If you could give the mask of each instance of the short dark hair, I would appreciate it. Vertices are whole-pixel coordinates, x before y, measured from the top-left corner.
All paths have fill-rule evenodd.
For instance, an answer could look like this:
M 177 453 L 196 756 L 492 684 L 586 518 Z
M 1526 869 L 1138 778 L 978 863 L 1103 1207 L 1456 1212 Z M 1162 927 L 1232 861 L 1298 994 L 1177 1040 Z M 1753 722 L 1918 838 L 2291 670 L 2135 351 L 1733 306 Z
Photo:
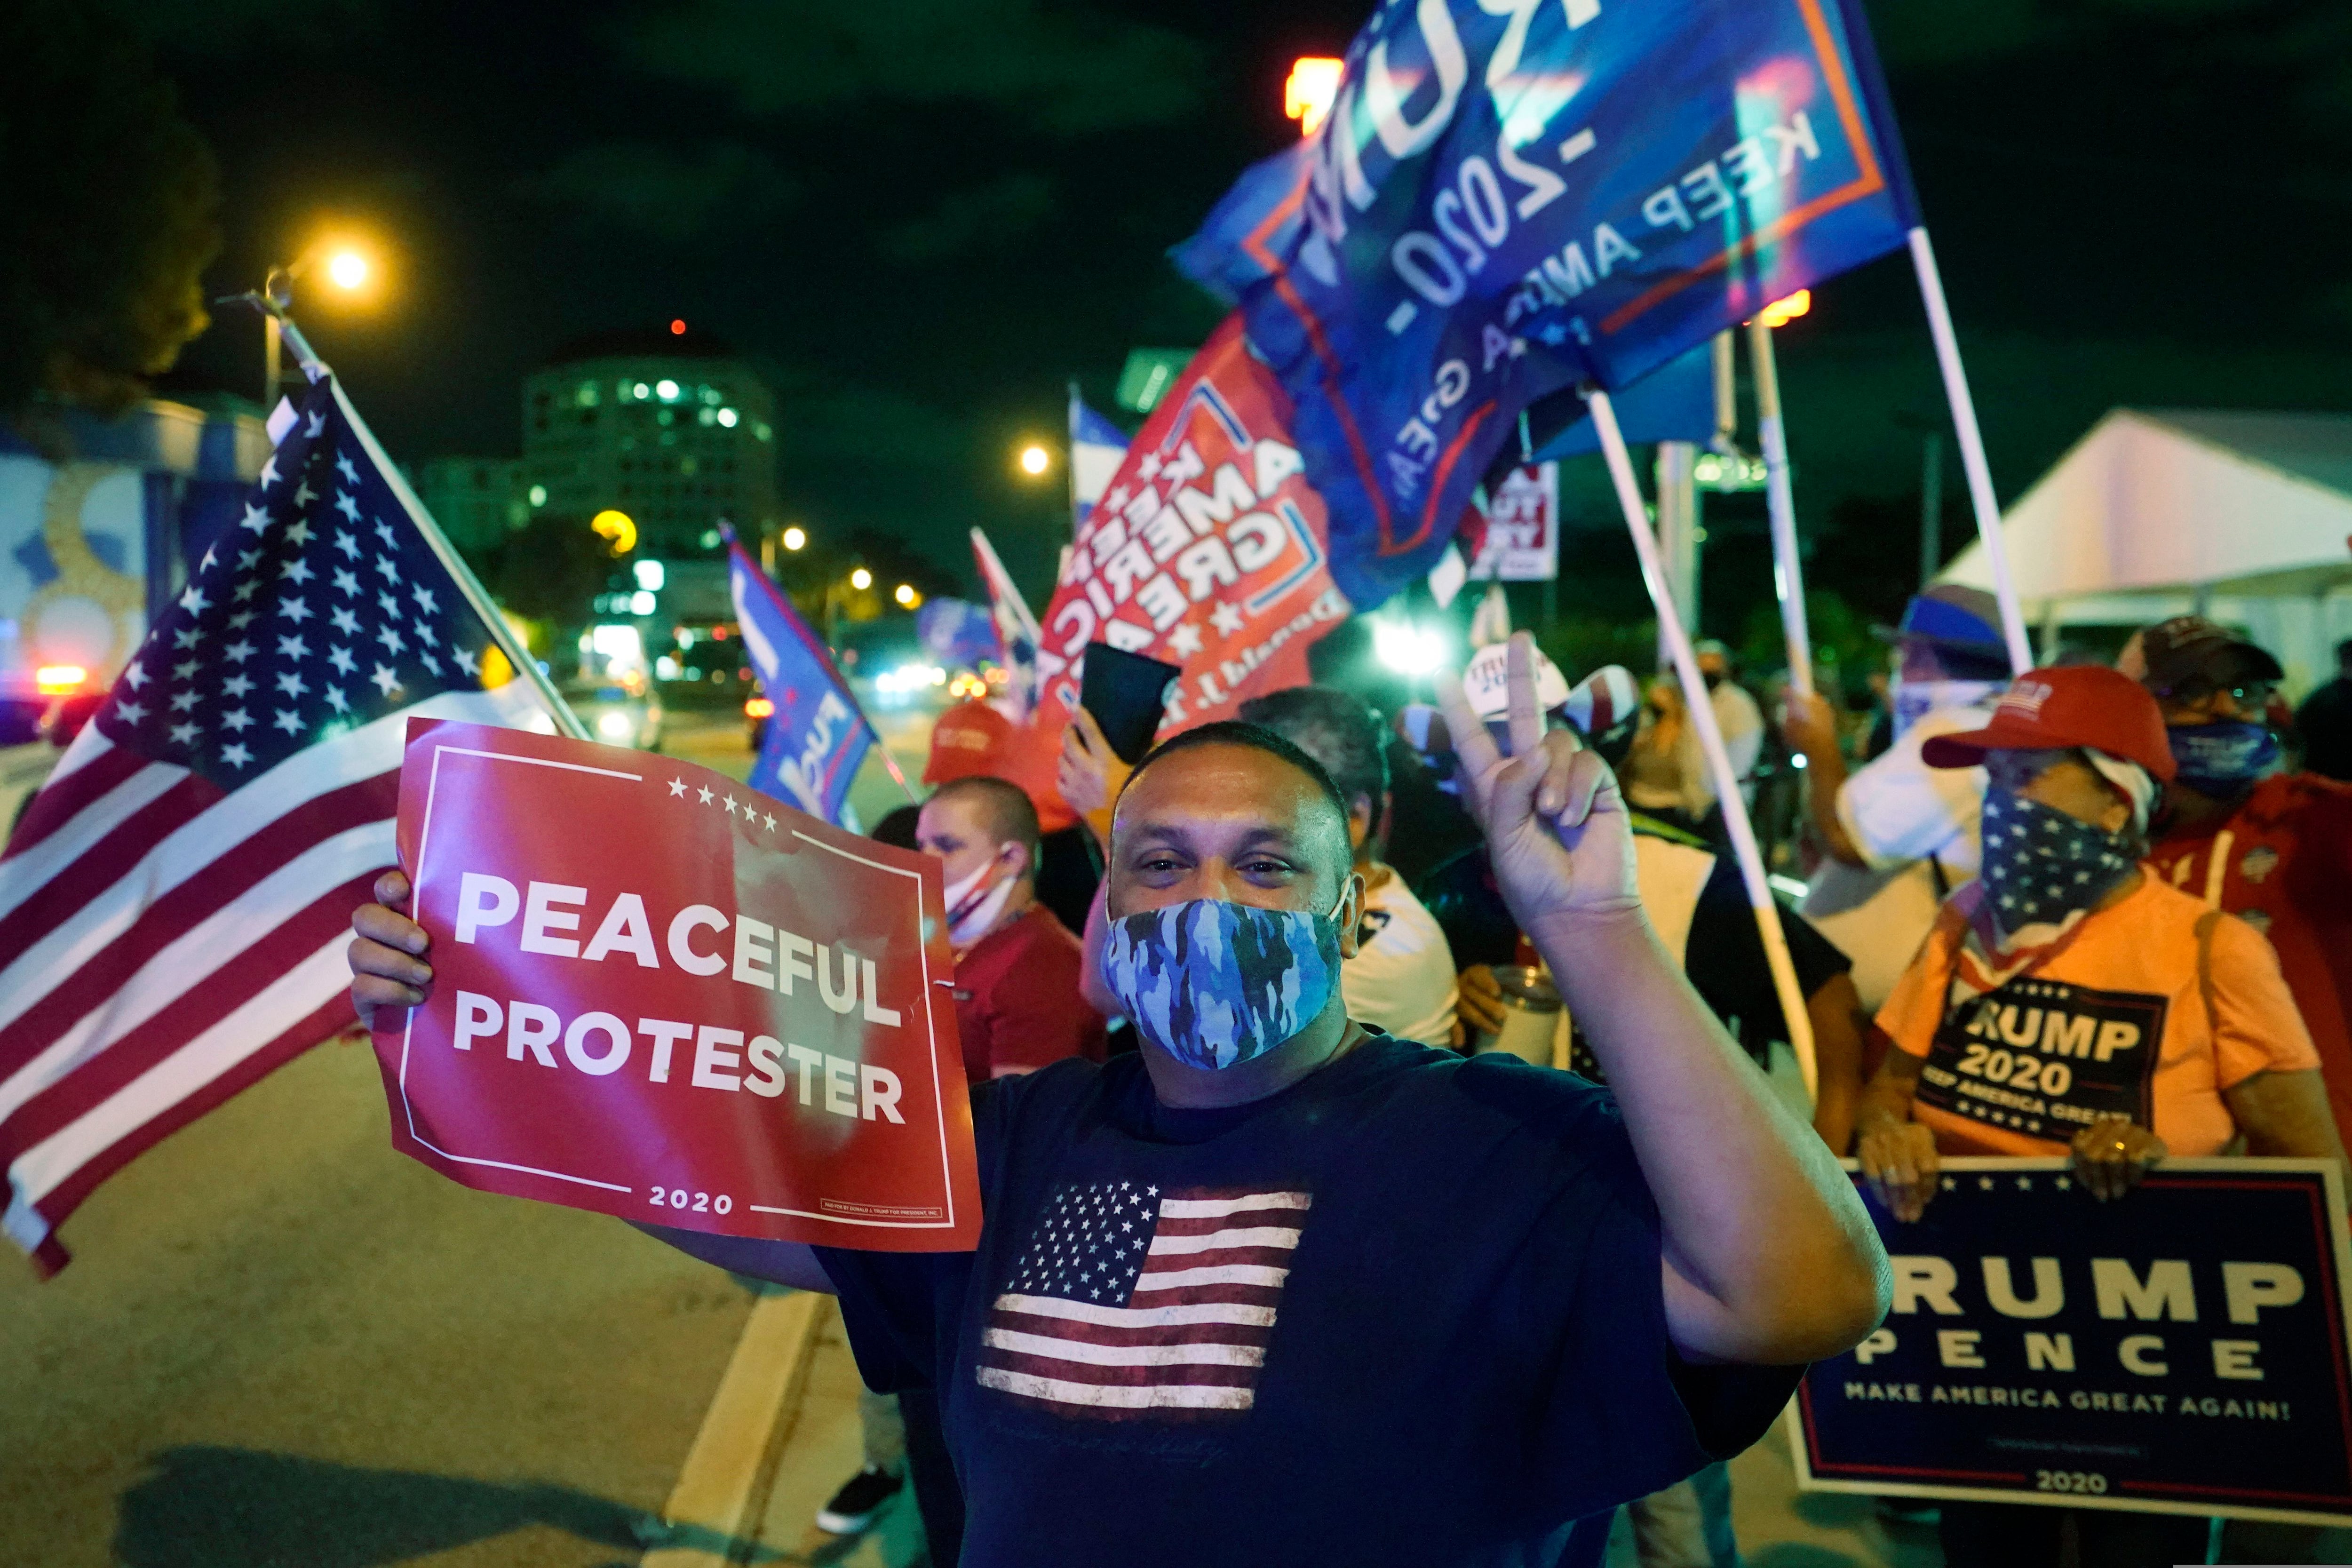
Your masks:
M 1289 741 L 1324 766 L 1349 807 L 1359 796 L 1370 802 L 1369 831 L 1376 834 L 1381 824 L 1383 802 L 1391 784 L 1381 719 L 1366 702 L 1330 687 L 1307 686 L 1276 691 L 1244 701 L 1238 710 L 1241 720 L 1263 727 Z
M 874 841 L 902 849 L 914 850 L 918 848 L 917 837 L 919 808 L 912 805 L 903 805 L 892 809 L 877 821 L 868 836 Z
M 942 784 L 930 798 L 934 801 L 951 798 L 970 798 L 981 811 L 984 828 L 998 844 L 1018 842 L 1028 850 L 1030 873 L 1034 873 L 1041 852 L 1041 825 L 1034 804 L 1020 786 L 1003 779 L 987 775 L 968 775 Z
M 1233 746 L 1269 753 L 1307 776 L 1334 811 L 1338 820 L 1339 838 L 1344 858 L 1336 872 L 1343 885 L 1354 868 L 1347 827 L 1349 816 L 1349 801 L 1324 765 L 1306 751 L 1269 727 L 1239 720 L 1213 721 L 1184 731 L 1153 747 L 1135 766 L 1122 787 L 1122 795 L 1149 769 L 1169 755 L 1213 745 Z

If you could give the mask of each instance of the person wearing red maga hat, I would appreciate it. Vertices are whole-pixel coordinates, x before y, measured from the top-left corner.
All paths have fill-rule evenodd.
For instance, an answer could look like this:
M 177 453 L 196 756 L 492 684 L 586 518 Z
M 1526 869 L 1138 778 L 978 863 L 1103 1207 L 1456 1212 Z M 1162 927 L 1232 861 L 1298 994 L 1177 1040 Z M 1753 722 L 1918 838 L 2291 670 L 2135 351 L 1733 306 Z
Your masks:
M 2016 679 L 1982 728 L 1930 738 L 1923 752 L 1930 767 L 1987 769 L 1981 879 L 1954 894 L 1875 1022 L 1890 1047 L 1858 1117 L 1861 1167 L 1897 1221 L 1916 1221 L 1938 1189 L 1940 1154 L 2072 1155 L 2078 1178 L 2097 1199 L 2116 1198 L 2166 1155 L 2218 1155 L 2242 1136 L 2249 1154 L 2345 1157 L 2320 1080 L 2318 1058 L 2268 944 L 2252 927 L 2170 886 L 2141 867 L 2157 786 L 2177 770 L 2157 701 L 2132 678 L 2105 668 L 2036 668 Z M 2058 1562 L 2062 1510 L 1947 1501 L 1939 1526 L 1948 1568 Z M 2084 1561 L 2102 1537 L 2102 1561 L 2187 1561 L 2204 1549 L 2205 1521 L 2153 1515 L 2080 1512 Z

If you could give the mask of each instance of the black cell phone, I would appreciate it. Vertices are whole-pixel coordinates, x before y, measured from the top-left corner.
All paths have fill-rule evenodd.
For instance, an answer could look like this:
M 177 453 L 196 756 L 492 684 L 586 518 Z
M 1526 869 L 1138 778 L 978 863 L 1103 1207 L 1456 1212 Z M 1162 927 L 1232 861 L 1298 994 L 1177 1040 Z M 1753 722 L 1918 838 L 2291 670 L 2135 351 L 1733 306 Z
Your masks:
M 1168 688 L 1181 673 L 1181 667 L 1097 642 L 1087 647 L 1082 671 L 1080 704 L 1093 716 L 1114 753 L 1130 766 L 1147 753 L 1163 716 Z

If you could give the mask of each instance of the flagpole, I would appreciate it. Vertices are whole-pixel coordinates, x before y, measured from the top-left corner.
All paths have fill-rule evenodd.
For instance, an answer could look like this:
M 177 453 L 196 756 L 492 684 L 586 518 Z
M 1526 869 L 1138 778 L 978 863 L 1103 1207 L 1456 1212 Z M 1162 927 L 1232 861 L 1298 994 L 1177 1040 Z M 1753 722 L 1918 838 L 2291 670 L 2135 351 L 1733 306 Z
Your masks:
M 2000 513 L 1975 410 L 1929 236 L 1923 225 L 1909 229 L 1908 244 L 1936 349 L 1978 526 L 2000 610 L 2004 637 L 2014 672 L 2021 673 L 2033 666 L 2029 639 L 2006 552 Z
M 1771 328 L 1760 315 L 1748 323 L 1758 404 L 1759 442 L 1767 470 L 1768 502 L 1774 554 L 1775 580 L 1786 642 L 1791 689 L 1799 697 L 1811 697 L 1815 687 L 1801 557 L 1793 509 L 1793 493 Z
M 1589 407 L 1659 621 L 1660 633 L 1677 672 L 1690 721 L 1696 726 L 1721 803 L 1726 825 L 1749 899 L 1794 1052 L 1809 1098 L 1818 1100 L 1818 1066 L 1810 1017 L 1747 808 L 1688 637 L 1667 582 L 1655 537 L 1651 531 L 1628 449 L 1608 394 L 1595 389 L 1588 395 Z
M 375 438 L 337 378 L 331 386 L 337 404 L 370 458 L 468 603 L 518 676 L 530 683 L 562 733 L 573 740 L 592 741 L 591 735 L 518 637 L 467 563 L 449 542 Z M 313 382 L 330 374 L 330 368 L 316 354 L 290 316 L 265 306 L 268 314 L 278 322 L 283 342 Z

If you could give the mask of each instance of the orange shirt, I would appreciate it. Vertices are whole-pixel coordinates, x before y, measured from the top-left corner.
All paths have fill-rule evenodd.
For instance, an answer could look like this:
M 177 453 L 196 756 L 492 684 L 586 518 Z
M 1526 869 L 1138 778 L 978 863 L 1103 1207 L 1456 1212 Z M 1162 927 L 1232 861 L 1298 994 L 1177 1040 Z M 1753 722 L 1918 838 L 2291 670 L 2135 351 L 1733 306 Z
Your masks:
M 2246 922 L 2217 912 L 2149 875 L 2114 907 L 2088 915 L 2052 943 L 1992 963 L 1972 929 L 1983 886 L 1974 882 L 1948 900 L 1921 952 L 1896 985 L 1876 1023 L 1895 1047 L 1924 1058 L 1914 1112 L 1947 1154 L 2061 1155 L 2076 1131 L 2105 1115 L 2121 1115 L 2155 1131 L 2176 1157 L 2221 1153 L 2237 1131 L 2221 1092 L 2261 1072 L 2317 1068 L 2319 1060 L 2268 943 Z
M 2273 775 L 2260 782 L 2232 814 L 2198 833 L 2168 833 L 2150 852 L 2150 867 L 2159 878 L 2211 906 L 2239 917 L 2267 937 L 2319 1054 L 2334 1117 L 2348 1142 L 2352 1141 L 2352 785 L 2308 773 Z

